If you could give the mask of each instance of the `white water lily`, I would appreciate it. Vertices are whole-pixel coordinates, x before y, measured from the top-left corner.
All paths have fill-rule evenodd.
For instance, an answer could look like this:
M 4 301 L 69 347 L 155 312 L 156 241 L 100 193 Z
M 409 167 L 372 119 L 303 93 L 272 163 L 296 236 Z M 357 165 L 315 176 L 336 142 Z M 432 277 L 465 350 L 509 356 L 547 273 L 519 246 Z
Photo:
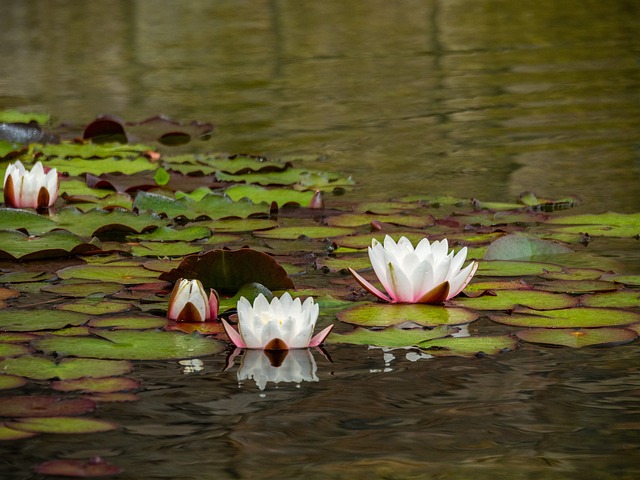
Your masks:
M 449 253 L 447 239 L 431 243 L 425 237 L 414 248 L 410 240 L 402 236 L 397 243 L 387 234 L 382 244 L 374 238 L 368 250 L 370 260 L 375 273 L 388 294 L 382 292 L 352 269 L 348 269 L 356 280 L 368 291 L 383 300 L 392 303 L 441 303 L 459 294 L 471 280 L 478 266 L 477 262 L 471 262 L 467 267 L 462 268 L 468 251 L 464 246 L 455 256 L 453 250 Z
M 57 172 L 55 168 L 49 170 L 46 174 L 42 162 L 37 162 L 30 171 L 26 170 L 21 162 L 17 161 L 7 167 L 4 178 L 4 201 L 7 206 L 15 208 L 48 208 L 57 200 L 59 186 Z
M 214 291 L 211 288 L 208 297 L 200 280 L 194 280 L 180 279 L 173 288 L 169 301 L 168 314 L 168 318 L 178 321 L 195 322 L 199 322 L 216 319 L 218 314 L 218 299 Z
M 269 302 L 263 294 L 259 294 L 252 305 L 245 297 L 241 297 L 237 304 L 238 324 L 238 332 L 223 319 L 224 329 L 231 340 L 237 347 L 252 349 L 279 350 L 311 347 L 320 345 L 331 331 L 333 324 L 326 328 L 313 337 L 313 333 L 319 313 L 319 307 L 310 296 L 302 303 L 299 298 L 293 299 L 287 291 L 279 298 L 275 297 Z

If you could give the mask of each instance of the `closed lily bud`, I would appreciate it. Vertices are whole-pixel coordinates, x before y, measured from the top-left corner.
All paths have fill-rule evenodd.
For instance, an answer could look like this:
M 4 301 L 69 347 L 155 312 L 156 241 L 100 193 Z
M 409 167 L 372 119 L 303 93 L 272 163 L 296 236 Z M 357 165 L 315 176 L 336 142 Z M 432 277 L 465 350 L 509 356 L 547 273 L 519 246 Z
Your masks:
M 7 167 L 4 179 L 4 201 L 7 206 L 15 208 L 48 208 L 57 200 L 59 186 L 57 173 L 56 169 L 50 169 L 46 174 L 42 162 L 37 162 L 33 167 L 31 171 L 27 171 L 21 162 L 17 161 Z
M 168 318 L 176 321 L 195 322 L 202 322 L 216 319 L 218 315 L 218 298 L 214 290 L 211 288 L 208 297 L 202 284 L 199 280 L 193 280 L 181 279 L 174 287 L 169 300 L 168 313 Z

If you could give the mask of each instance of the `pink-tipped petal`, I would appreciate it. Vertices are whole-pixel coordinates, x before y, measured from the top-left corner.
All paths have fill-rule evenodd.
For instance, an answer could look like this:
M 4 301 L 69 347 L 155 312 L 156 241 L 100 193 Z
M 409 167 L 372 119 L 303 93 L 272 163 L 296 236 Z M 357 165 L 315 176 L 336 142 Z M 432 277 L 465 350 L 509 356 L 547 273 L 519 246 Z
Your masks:
M 377 297 L 382 300 L 390 303 L 394 303 L 394 300 L 387 296 L 351 268 L 348 269 L 348 270 L 359 284 L 366 290 Z
M 313 337 L 310 341 L 309 343 L 309 347 L 316 347 L 323 343 L 324 341 L 331 331 L 333 327 L 333 324 L 331 324 Z
M 219 301 L 218 297 L 216 293 L 213 289 L 210 289 L 210 294 L 208 300 L 210 311 L 210 316 L 207 320 L 211 320 L 213 321 L 217 319 L 218 315 Z
M 450 296 L 447 299 L 447 300 L 454 297 L 464 290 L 469 283 L 473 277 L 479 265 L 478 262 L 474 261 L 471 270 L 466 278 L 460 287 L 455 292 L 451 292 Z
M 222 319 L 222 323 L 225 331 L 229 338 L 237 347 L 242 348 L 246 348 L 246 346 L 242 339 L 240 335 L 226 320 Z

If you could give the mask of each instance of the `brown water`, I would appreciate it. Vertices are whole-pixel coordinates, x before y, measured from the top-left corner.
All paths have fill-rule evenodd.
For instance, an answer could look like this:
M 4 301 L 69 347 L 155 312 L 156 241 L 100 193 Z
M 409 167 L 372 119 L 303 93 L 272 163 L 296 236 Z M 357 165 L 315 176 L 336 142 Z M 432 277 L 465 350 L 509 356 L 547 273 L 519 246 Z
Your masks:
M 159 113 L 186 120 L 211 120 L 219 126 L 214 139 L 198 148 L 272 155 L 321 155 L 322 166 L 353 174 L 359 185 L 354 195 L 381 199 L 412 193 L 511 201 L 524 189 L 556 198 L 578 193 L 585 201 L 581 211 L 637 212 L 640 205 L 640 5 L 635 0 L 581 1 L 400 0 L 396 1 L 111 1 L 107 2 L 3 0 L 0 15 L 0 107 L 49 112 L 61 120 L 81 124 L 104 112 L 136 121 Z M 50 458 L 100 455 L 126 469 L 125 479 L 295 478 L 492 479 L 632 479 L 640 475 L 639 349 L 637 344 L 611 349 L 548 349 L 532 346 L 490 359 L 416 359 L 418 352 L 333 346 L 331 363 L 316 353 L 317 381 L 269 384 L 261 391 L 252 380 L 238 382 L 238 367 L 224 372 L 225 358 L 204 358 L 201 370 L 189 373 L 176 362 L 138 363 L 134 374 L 143 384 L 140 403 L 100 405 L 99 417 L 117 421 L 123 428 L 108 434 L 60 437 L 51 435 L 0 446 L 1 479 L 32 479 L 31 467 Z M 638 243 L 629 240 L 615 252 L 631 272 L 640 273 Z M 47 388 L 34 385 L 34 394 Z

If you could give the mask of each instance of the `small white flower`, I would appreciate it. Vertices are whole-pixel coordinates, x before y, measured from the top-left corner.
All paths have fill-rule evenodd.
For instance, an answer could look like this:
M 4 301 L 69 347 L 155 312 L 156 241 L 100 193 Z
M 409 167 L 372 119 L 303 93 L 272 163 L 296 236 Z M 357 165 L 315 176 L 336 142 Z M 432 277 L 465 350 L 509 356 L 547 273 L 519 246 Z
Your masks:
M 386 235 L 383 245 L 374 238 L 368 250 L 370 260 L 375 273 L 388 294 L 382 292 L 352 269 L 348 270 L 364 288 L 382 300 L 392 303 L 441 303 L 459 294 L 469 282 L 477 269 L 477 262 L 472 262 L 462 270 L 462 266 L 466 258 L 467 250 L 465 246 L 454 256 L 454 251 L 448 252 L 448 243 L 446 239 L 430 243 L 427 238 L 423 238 L 414 249 L 411 241 L 402 236 L 397 243 L 390 237 Z
M 319 312 L 319 307 L 310 296 L 302 304 L 299 298 L 293 299 L 289 293 L 284 293 L 281 298 L 274 297 L 270 304 L 262 293 L 258 296 L 252 305 L 244 296 L 237 303 L 238 323 L 238 332 L 223 319 L 222 320 L 226 333 L 235 345 L 242 348 L 273 350 L 304 348 L 320 345 L 332 329 L 332 324 L 312 338 Z
M 216 320 L 218 313 L 218 299 L 214 291 L 210 289 L 210 293 L 208 297 L 200 280 L 192 280 L 182 279 L 174 286 L 169 300 L 168 313 L 168 318 L 178 321 L 195 322 L 201 322 L 209 320 Z
M 17 161 L 7 167 L 4 179 L 4 201 L 7 206 L 15 208 L 48 208 L 57 200 L 59 186 L 57 172 L 55 168 L 50 170 L 45 174 L 43 166 L 41 162 L 37 162 L 33 167 L 31 171 L 27 171 L 21 162 Z

